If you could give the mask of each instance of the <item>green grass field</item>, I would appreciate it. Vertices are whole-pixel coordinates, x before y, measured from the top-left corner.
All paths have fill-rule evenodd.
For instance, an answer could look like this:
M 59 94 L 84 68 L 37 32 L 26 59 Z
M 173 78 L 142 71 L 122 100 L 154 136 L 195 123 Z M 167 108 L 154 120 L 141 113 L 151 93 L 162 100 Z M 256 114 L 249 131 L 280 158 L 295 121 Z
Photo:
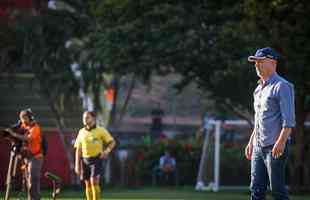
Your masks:
M 109 200 L 249 200 L 249 193 L 245 191 L 222 191 L 217 193 L 211 192 L 197 192 L 190 188 L 143 188 L 139 189 L 109 189 L 102 192 L 102 199 Z M 73 200 L 84 199 L 83 193 L 78 191 L 66 190 L 62 191 L 58 199 L 61 200 Z M 306 195 L 300 196 L 291 195 L 290 198 L 292 200 L 310 200 L 310 195 Z M 43 191 L 43 200 L 51 199 L 50 196 L 49 191 Z M 4 200 L 4 195 L 2 192 L 0 198 Z M 266 200 L 272 200 L 269 194 Z M 17 200 L 16 196 L 10 199 Z

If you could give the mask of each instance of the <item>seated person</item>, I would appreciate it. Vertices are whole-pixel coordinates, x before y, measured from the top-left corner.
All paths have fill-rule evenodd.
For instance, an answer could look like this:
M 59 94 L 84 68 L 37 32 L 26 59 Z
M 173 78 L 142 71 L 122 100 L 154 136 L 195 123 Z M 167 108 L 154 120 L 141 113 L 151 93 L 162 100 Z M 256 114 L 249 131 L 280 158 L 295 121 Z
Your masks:
M 170 155 L 170 152 L 166 150 L 165 155 L 164 155 L 160 157 L 159 166 L 159 173 L 160 183 L 166 185 L 173 185 L 176 177 L 176 161 L 174 157 Z

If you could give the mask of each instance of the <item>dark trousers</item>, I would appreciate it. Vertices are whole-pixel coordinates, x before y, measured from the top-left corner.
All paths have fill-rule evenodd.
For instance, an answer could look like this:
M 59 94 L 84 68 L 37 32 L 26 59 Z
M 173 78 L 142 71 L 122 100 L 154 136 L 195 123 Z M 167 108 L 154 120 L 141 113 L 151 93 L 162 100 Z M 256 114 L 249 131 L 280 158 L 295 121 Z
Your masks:
M 43 159 L 42 159 L 31 158 L 27 159 L 27 173 L 26 177 L 27 181 L 27 190 L 28 200 L 40 200 L 40 178 Z
M 265 200 L 265 195 L 267 188 L 268 183 L 270 184 L 270 188 L 272 195 L 275 200 L 288 200 L 288 194 L 287 189 L 285 183 L 285 169 L 288 158 L 288 149 L 287 144 L 283 155 L 276 159 L 272 157 L 272 151 L 273 145 L 265 147 L 261 147 L 255 146 L 253 150 L 252 158 L 251 163 L 251 200 Z
M 161 171 L 159 172 L 159 176 L 160 184 L 163 185 L 175 185 L 176 183 L 176 175 L 175 171 L 167 172 Z
M 82 161 L 82 175 L 81 179 L 84 180 L 90 180 L 91 177 L 95 177 L 99 176 L 100 177 L 103 171 L 103 166 L 102 159 L 98 158 L 100 157 L 98 156 L 94 157 L 88 158 L 83 158 Z

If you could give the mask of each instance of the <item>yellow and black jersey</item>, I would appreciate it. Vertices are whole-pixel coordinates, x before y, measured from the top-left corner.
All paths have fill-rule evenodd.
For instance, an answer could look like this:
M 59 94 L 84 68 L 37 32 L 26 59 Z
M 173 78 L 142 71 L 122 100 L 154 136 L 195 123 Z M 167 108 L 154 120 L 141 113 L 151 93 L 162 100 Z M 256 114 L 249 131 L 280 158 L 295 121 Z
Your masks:
M 80 129 L 74 145 L 74 147 L 82 150 L 82 156 L 83 158 L 87 158 L 94 157 L 103 152 L 103 146 L 113 141 L 113 137 L 111 135 L 105 128 L 101 127 L 96 127 L 88 131 L 86 128 L 84 128 Z

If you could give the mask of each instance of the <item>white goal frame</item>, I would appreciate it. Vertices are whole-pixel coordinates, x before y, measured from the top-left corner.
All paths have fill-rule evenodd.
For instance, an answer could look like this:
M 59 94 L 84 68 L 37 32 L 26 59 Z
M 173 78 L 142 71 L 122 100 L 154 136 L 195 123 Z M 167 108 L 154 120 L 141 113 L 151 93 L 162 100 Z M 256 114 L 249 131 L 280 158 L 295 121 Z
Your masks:
M 245 126 L 249 126 L 248 122 L 244 120 L 227 120 L 223 121 L 219 120 L 205 120 L 205 124 L 206 123 L 204 127 L 208 127 L 209 128 L 205 128 L 205 137 L 201 156 L 199 168 L 196 185 L 195 188 L 197 191 L 209 191 L 218 192 L 220 188 L 220 142 L 221 130 L 222 124 L 232 125 Z M 209 131 L 211 128 L 214 129 L 214 161 L 213 166 L 214 168 L 213 181 L 210 182 L 206 184 L 203 180 L 203 173 L 205 169 L 206 162 L 207 156 L 207 148 L 209 144 L 209 136 L 212 132 Z

